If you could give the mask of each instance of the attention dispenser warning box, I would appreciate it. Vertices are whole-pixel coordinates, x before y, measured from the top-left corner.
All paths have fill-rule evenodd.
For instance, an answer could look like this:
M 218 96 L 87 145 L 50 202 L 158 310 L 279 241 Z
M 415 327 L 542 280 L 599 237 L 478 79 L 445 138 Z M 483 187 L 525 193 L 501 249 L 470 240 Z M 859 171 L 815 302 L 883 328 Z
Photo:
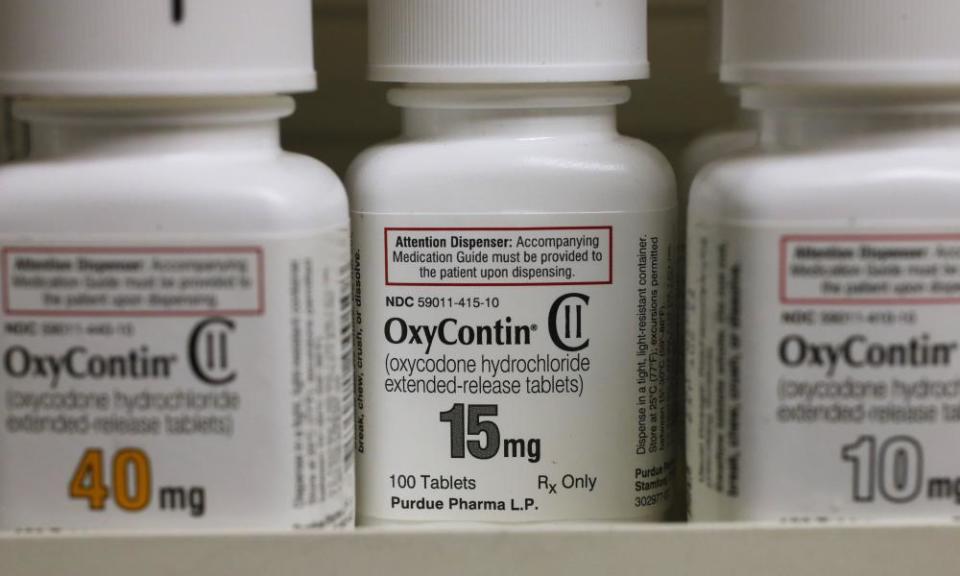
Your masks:
M 789 305 L 928 305 L 960 303 L 960 235 L 945 234 L 941 235 L 886 235 L 790 236 L 782 238 L 780 249 L 780 287 L 781 303 Z
M 119 248 L 49 247 L 8 247 L 0 250 L 4 314 L 14 316 L 201 316 L 213 314 L 250 316 L 263 314 L 265 305 L 263 251 L 256 247 L 171 248 L 141 247 Z
M 559 227 L 555 228 L 388 228 L 384 230 L 385 278 L 387 286 L 572 286 L 613 284 L 613 227 Z

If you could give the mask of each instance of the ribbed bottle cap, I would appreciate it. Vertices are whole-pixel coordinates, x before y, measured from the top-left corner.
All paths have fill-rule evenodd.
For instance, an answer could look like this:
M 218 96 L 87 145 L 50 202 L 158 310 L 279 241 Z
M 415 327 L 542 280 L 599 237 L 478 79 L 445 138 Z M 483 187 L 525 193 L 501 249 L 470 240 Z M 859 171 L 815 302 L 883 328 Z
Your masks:
M 312 90 L 317 83 L 313 66 L 311 0 L 0 0 L 0 93 L 11 95 L 57 96 L 145 96 L 280 93 Z
M 956 30 L 960 19 L 960 0 L 725 0 L 724 10 L 722 79 L 727 82 L 745 84 L 864 85 L 940 86 L 960 84 L 960 36 Z
M 369 0 L 370 53 L 370 78 L 378 81 L 420 83 L 529 83 L 615 81 L 645 78 L 649 73 L 646 45 L 646 0 Z

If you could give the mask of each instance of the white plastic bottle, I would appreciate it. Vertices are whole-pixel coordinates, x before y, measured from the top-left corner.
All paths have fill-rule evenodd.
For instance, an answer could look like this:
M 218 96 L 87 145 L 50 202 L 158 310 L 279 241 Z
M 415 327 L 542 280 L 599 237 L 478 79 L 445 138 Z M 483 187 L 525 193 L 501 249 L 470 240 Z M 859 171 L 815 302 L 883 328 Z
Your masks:
M 960 312 L 960 47 L 954 28 L 960 5 L 950 0 L 726 0 L 723 79 L 744 86 L 744 103 L 760 115 L 761 151 L 712 165 L 698 180 L 692 196 L 688 267 L 688 413 L 687 446 L 692 495 L 691 518 L 697 521 L 740 520 L 807 522 L 886 520 L 949 520 L 960 516 L 960 461 L 956 458 L 960 432 L 960 343 L 956 327 Z
M 19 96 L 14 112 L 30 129 L 30 157 L 0 167 L 0 274 L 4 301 L 0 315 L 0 530 L 267 530 L 350 525 L 353 519 L 352 385 L 349 304 L 349 217 L 344 189 L 330 170 L 310 158 L 285 153 L 279 146 L 279 119 L 293 112 L 292 100 L 275 93 L 310 90 L 314 85 L 309 0 L 210 0 L 169 4 L 144 0 L 90 0 L 46 10 L 41 2 L 13 0 L 0 4 L 0 92 Z
M 662 156 L 646 144 L 617 134 L 615 106 L 628 101 L 629 89 L 615 82 L 646 76 L 646 2 L 575 0 L 375 0 L 370 4 L 372 79 L 407 83 L 389 94 L 392 103 L 403 108 L 404 126 L 402 137 L 367 151 L 354 163 L 349 180 L 353 214 L 358 383 L 358 514 L 360 523 L 456 521 L 466 522 L 627 521 L 662 519 L 671 503 L 674 462 L 671 415 L 676 201 L 673 174 Z

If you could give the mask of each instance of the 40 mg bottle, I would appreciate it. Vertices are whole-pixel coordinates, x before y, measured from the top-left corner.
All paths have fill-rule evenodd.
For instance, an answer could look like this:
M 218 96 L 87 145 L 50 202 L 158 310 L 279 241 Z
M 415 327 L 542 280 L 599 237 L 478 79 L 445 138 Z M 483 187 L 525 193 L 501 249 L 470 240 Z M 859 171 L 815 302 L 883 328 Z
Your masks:
M 331 171 L 314 160 L 281 150 L 278 121 L 293 112 L 293 101 L 279 93 L 309 90 L 314 86 L 309 0 L 214 0 L 175 2 L 92 0 L 51 6 L 24 0 L 0 3 L 0 92 L 15 96 L 14 113 L 30 127 L 30 154 L 0 170 L 0 530 L 270 530 L 353 525 L 353 403 L 348 212 L 344 188 Z

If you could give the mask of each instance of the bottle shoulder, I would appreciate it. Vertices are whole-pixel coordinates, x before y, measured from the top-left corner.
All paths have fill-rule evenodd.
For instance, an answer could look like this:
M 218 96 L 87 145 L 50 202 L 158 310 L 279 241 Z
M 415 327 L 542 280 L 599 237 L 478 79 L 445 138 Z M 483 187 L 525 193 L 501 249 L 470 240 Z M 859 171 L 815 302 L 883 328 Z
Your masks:
M 7 231 L 39 232 L 51 226 L 78 233 L 89 231 L 125 233 L 132 231 L 170 233 L 239 233 L 259 231 L 264 233 L 325 227 L 346 219 L 348 210 L 343 185 L 331 170 L 315 159 L 295 154 L 280 153 L 230 156 L 189 156 L 118 158 L 101 160 L 29 161 L 8 164 L 0 168 L 0 226 Z
M 362 153 L 351 166 L 347 180 L 353 209 L 364 211 L 394 211 L 404 206 L 417 205 L 443 212 L 467 210 L 489 212 L 492 205 L 503 211 L 516 210 L 596 211 L 638 209 L 666 209 L 676 204 L 674 175 L 667 161 L 660 152 L 645 142 L 616 135 L 612 137 L 521 139 L 397 140 L 376 146 Z
M 687 184 L 691 183 L 697 174 L 706 166 L 716 161 L 747 153 L 757 147 L 759 137 L 757 129 L 743 128 L 739 129 L 720 130 L 706 133 L 693 140 L 685 149 L 681 161 L 680 176 Z
M 960 165 L 955 159 L 958 151 L 948 148 L 919 148 L 822 150 L 789 152 L 756 152 L 715 162 L 701 171 L 692 186 L 690 210 L 693 216 L 715 219 L 752 220 L 922 219 L 943 218 L 945 211 L 960 210 Z

